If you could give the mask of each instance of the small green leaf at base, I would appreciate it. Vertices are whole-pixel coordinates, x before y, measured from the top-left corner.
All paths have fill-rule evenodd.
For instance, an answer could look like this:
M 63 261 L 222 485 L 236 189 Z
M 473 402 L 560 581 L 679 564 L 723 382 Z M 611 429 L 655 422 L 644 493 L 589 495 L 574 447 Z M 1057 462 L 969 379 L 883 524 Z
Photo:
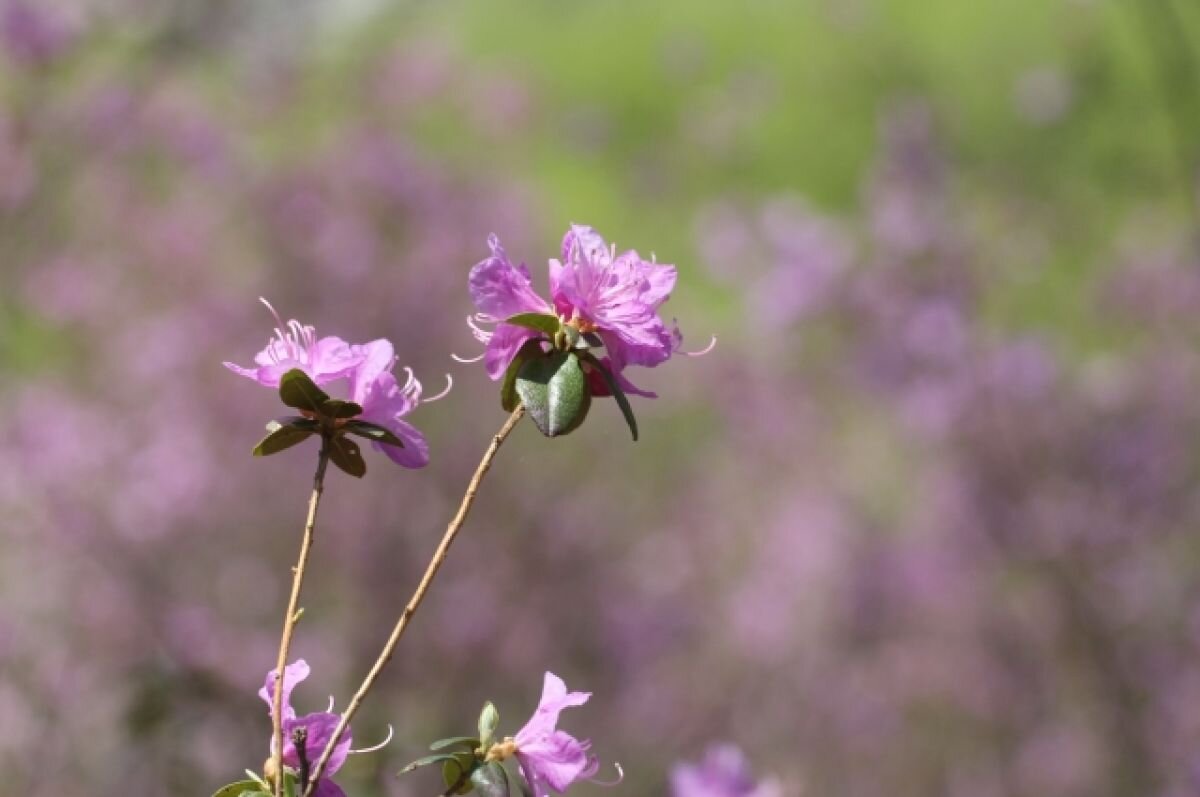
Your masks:
M 317 424 L 307 419 L 298 417 L 294 419 L 284 419 L 280 421 L 272 421 L 267 427 L 270 433 L 258 443 L 253 450 L 253 456 L 268 456 L 287 449 L 300 443 L 316 432 Z
M 342 427 L 345 432 L 380 443 L 395 446 L 401 448 L 405 447 L 402 440 L 385 427 L 365 421 L 353 420 L 348 422 Z
M 574 352 L 555 351 L 545 356 L 529 360 L 520 368 L 515 385 L 516 392 L 538 429 L 546 436 L 553 437 L 570 433 L 583 423 L 591 404 L 591 394 L 578 357 Z
M 447 788 L 447 793 L 462 795 L 470 792 L 475 788 L 471 776 L 474 770 L 479 766 L 479 762 L 472 754 L 460 753 L 445 761 L 442 770 L 443 780 Z
M 346 419 L 353 418 L 363 413 L 363 409 L 359 404 L 349 401 L 329 398 L 320 405 L 319 413 L 329 418 L 340 419 Z
M 366 472 L 366 464 L 362 456 L 359 446 L 354 442 L 343 436 L 336 436 L 329 442 L 329 458 L 341 470 L 357 478 L 361 478 Z
M 437 740 L 430 744 L 430 749 L 435 751 L 458 745 L 463 746 L 470 750 L 474 750 L 482 745 L 480 739 L 472 737 L 459 736 L 461 737 L 450 737 Z
M 637 423 L 627 396 L 620 387 L 613 374 L 590 352 L 585 352 L 580 355 L 588 365 L 596 370 L 601 376 L 620 409 L 631 432 L 633 441 L 637 441 L 639 436 Z
M 245 793 L 256 794 L 263 793 L 261 784 L 254 780 L 243 780 L 228 784 L 222 787 L 215 792 L 211 797 L 240 797 Z
M 562 327 L 562 323 L 556 315 L 529 312 L 519 314 L 503 319 L 505 323 L 543 332 L 553 340 L 556 334 Z
M 399 771 L 399 775 L 405 774 L 421 767 L 454 759 L 454 755 L 445 753 L 440 754 L 425 756 L 412 761 Z
M 511 789 L 507 772 L 499 762 L 492 762 L 476 769 L 471 775 L 471 780 L 481 797 L 510 797 Z
M 300 369 L 292 369 L 283 375 L 280 382 L 279 393 L 282 402 L 287 406 L 316 413 L 320 412 L 322 405 L 330 400 L 329 396 L 317 386 L 305 372 Z
M 507 368 L 503 378 L 501 389 L 501 399 L 502 407 L 507 413 L 515 410 L 520 400 L 515 387 L 519 371 L 527 361 L 542 354 L 541 342 L 537 340 L 528 340 L 521 347 Z

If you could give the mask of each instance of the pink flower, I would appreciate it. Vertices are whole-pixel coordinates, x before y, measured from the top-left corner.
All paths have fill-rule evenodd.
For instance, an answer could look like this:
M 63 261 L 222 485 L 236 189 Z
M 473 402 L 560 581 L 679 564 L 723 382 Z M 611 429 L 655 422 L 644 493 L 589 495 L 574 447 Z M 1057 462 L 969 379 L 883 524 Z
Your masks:
M 278 387 L 282 376 L 293 368 L 303 370 L 319 387 L 349 375 L 362 363 L 365 356 L 364 347 L 353 347 L 341 338 L 333 336 L 318 338 L 314 326 L 304 325 L 293 319 L 284 324 L 279 315 L 266 299 L 260 299 L 272 313 L 276 321 L 275 334 L 254 358 L 255 367 L 243 367 L 230 362 L 223 363 L 227 368 L 237 374 L 254 380 L 265 387 Z
M 302 658 L 284 668 L 282 707 L 281 713 L 284 743 L 282 757 L 283 764 L 297 772 L 304 772 L 319 759 L 329 741 L 338 722 L 338 715 L 327 711 L 298 716 L 291 705 L 291 694 L 296 684 L 308 677 L 311 669 Z M 325 771 L 325 775 L 314 790 L 315 797 L 345 797 L 343 790 L 329 778 L 343 766 L 351 750 L 351 733 L 348 727 L 336 746 Z M 258 694 L 267 703 L 269 714 L 273 715 L 274 690 L 278 681 L 277 671 L 273 669 L 267 675 L 265 684 Z M 303 759 L 295 742 L 298 734 L 303 738 Z M 271 738 L 272 755 L 276 748 L 276 740 Z
M 598 759 L 589 753 L 591 741 L 576 739 L 566 732 L 556 728 L 559 715 L 565 708 L 583 705 L 590 697 L 590 693 L 568 692 L 565 683 L 553 673 L 546 672 L 540 704 L 533 716 L 513 738 L 515 753 L 524 776 L 533 790 L 535 797 L 549 797 L 551 788 L 560 793 L 577 781 L 592 779 L 599 767 Z
M 421 403 L 422 384 L 414 377 L 411 369 L 405 368 L 407 379 L 404 385 L 399 385 L 392 371 L 397 361 L 392 344 L 387 339 L 379 339 L 367 344 L 351 347 L 353 352 L 362 357 L 361 364 L 351 373 L 351 399 L 364 409 L 359 419 L 387 428 L 403 442 L 403 448 L 373 441 L 373 446 L 399 465 L 410 468 L 424 467 L 429 461 L 429 446 L 422 433 L 401 418 Z M 444 392 L 424 401 L 432 401 L 445 396 Z
M 667 325 L 657 312 L 672 292 L 676 279 L 676 267 L 645 260 L 632 250 L 619 254 L 598 233 L 588 226 L 573 225 L 562 239 L 561 258 L 549 260 L 550 302 L 535 293 L 527 265 L 513 266 L 495 234 L 488 239 L 492 255 L 474 266 L 469 277 L 469 291 L 479 312 L 468 320 L 477 339 L 485 344 L 484 364 L 491 379 L 500 379 L 524 343 L 541 335 L 537 330 L 505 323 L 505 319 L 524 313 L 552 315 L 582 335 L 595 335 L 608 354 L 603 360 L 624 391 L 652 398 L 655 394 L 637 389 L 621 373 L 628 365 L 657 366 L 679 350 L 682 338 L 675 324 Z M 591 381 L 594 395 L 610 394 L 597 374 Z
M 771 780 L 759 782 L 754 779 L 744 754 L 735 746 L 726 744 L 711 745 L 700 764 L 678 764 L 671 773 L 672 797 L 782 797 L 782 789 L 777 781 Z

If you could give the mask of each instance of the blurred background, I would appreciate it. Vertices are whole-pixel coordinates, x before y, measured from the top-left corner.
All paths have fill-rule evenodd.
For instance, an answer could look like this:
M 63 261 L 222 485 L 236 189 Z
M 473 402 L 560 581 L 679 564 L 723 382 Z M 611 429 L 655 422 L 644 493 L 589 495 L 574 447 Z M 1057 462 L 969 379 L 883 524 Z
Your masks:
M 425 797 L 441 790 L 436 772 L 394 777 L 432 738 L 470 733 L 483 700 L 495 700 L 508 734 L 529 718 L 547 668 L 595 697 L 563 723 L 625 769 L 624 794 L 669 795 L 670 768 L 728 740 L 789 797 L 1047 797 L 1200 794 L 1200 401 L 1197 163 L 1200 158 L 1200 6 L 1190 0 L 754 0 L 750 2 L 316 2 L 312 0 L 0 0 L 0 762 L 5 792 L 26 797 L 208 793 L 266 758 L 269 719 L 256 693 L 273 659 L 317 450 L 253 460 L 249 451 L 279 407 L 273 394 L 222 369 L 224 359 L 247 364 L 271 334 L 261 294 L 285 314 L 355 342 L 386 335 L 432 393 L 453 373 L 451 397 L 408 416 L 431 440 L 432 465 L 414 473 L 371 455 L 366 479 L 330 475 L 295 650 L 315 671 L 293 698 L 301 713 L 347 702 L 409 594 L 502 412 L 495 383 L 449 354 L 475 355 L 464 279 L 494 231 L 545 287 L 545 265 L 570 221 L 679 267 L 679 288 L 668 306 L 693 349 L 720 335 L 715 352 L 630 375 L 662 398 L 635 401 L 644 439 L 630 444 L 617 408 L 603 401 L 575 435 L 548 442 L 526 423 L 503 450 L 445 570 L 353 733 L 357 747 L 397 734 L 384 752 L 352 759 L 337 778 L 350 794 Z

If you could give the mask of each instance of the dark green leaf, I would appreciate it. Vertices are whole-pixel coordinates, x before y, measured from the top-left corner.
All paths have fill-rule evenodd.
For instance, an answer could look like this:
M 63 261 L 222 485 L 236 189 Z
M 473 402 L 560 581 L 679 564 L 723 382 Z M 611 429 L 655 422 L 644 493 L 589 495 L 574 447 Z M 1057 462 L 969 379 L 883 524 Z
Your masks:
M 474 785 L 471 779 L 472 772 L 480 764 L 473 755 L 460 753 L 443 763 L 442 775 L 448 793 L 460 795 L 466 794 L 473 790 Z
M 241 780 L 222 787 L 215 792 L 211 797 L 240 797 L 244 792 L 259 793 L 262 789 L 261 784 L 253 780 Z
M 244 791 L 239 793 L 236 797 L 271 797 L 271 793 L 260 788 L 254 791 Z
M 377 442 L 404 448 L 403 441 L 385 427 L 365 421 L 353 420 L 348 422 L 342 427 L 344 431 Z
M 330 442 L 330 460 L 343 471 L 360 479 L 366 472 L 366 464 L 362 457 L 359 446 L 354 442 L 343 436 L 336 436 Z
M 598 348 L 604 345 L 603 341 L 595 332 L 587 332 L 582 335 L 584 341 L 592 347 Z
M 283 783 L 283 793 L 284 797 L 296 797 L 296 776 L 290 772 L 285 772 Z
M 528 340 L 520 348 L 505 372 L 501 390 L 502 408 L 507 412 L 511 412 L 516 409 L 519 399 L 515 389 L 516 379 L 521 368 L 527 360 L 542 355 L 541 343 L 536 340 Z
M 489 700 L 484 706 L 481 712 L 478 722 L 478 727 L 480 735 L 480 746 L 486 747 L 490 746 L 499 722 L 499 712 Z
M 577 428 L 585 418 L 591 403 L 591 394 L 577 354 L 570 352 L 553 352 L 546 356 L 530 360 L 521 367 L 516 382 L 516 391 L 537 427 L 545 435 L 551 437 L 567 434 Z
M 280 425 L 260 441 L 253 450 L 254 456 L 266 456 L 274 454 L 301 443 L 316 432 L 309 429 L 288 425 Z
M 430 750 L 440 750 L 457 745 L 462 745 L 473 751 L 482 745 L 480 739 L 473 737 L 460 736 L 440 739 L 430 744 Z
M 451 754 L 442 753 L 440 754 L 424 756 L 413 761 L 406 765 L 398 774 L 402 775 L 421 767 L 454 759 L 455 756 Z
M 339 399 L 329 399 L 322 403 L 320 411 L 322 415 L 330 418 L 339 419 L 346 419 L 353 418 L 359 415 L 363 412 L 363 408 L 359 404 L 352 402 Z
M 300 369 L 292 369 L 283 375 L 280 382 L 279 390 L 280 398 L 286 406 L 318 413 L 322 405 L 330 400 L 329 396 L 325 393 Z
M 634 441 L 638 441 L 638 430 L 637 423 L 628 399 L 613 375 L 592 353 L 588 352 L 580 354 L 584 360 L 600 374 L 616 402 L 631 432 Z
M 290 426 L 299 429 L 305 429 L 313 431 L 318 431 L 321 425 L 319 421 L 314 419 L 302 416 L 285 416 L 269 421 L 266 425 L 266 429 L 269 433 L 275 431 L 285 426 Z
M 482 797 L 509 797 L 510 789 L 507 774 L 503 766 L 496 761 L 477 768 L 471 773 L 471 781 Z
M 522 313 L 504 319 L 504 323 L 515 325 L 542 332 L 546 334 L 552 339 L 562 326 L 561 321 L 554 314 Z

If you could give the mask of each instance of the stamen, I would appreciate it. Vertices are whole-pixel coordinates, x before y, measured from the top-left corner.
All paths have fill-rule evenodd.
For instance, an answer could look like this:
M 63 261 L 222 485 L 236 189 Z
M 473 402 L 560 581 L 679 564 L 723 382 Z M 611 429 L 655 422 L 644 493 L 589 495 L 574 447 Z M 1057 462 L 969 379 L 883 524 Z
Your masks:
M 406 393 L 413 392 L 414 386 L 415 384 L 415 392 L 419 395 L 421 388 L 420 384 L 416 379 L 414 373 L 410 367 L 406 366 L 402 369 L 407 373 L 407 379 L 405 383 L 400 389 L 400 393 Z
M 422 403 L 430 403 L 444 398 L 451 390 L 453 386 L 453 377 L 448 373 L 446 374 L 447 384 L 443 391 L 436 395 L 422 400 Z
M 453 353 L 450 355 L 452 359 L 460 363 L 467 364 L 471 364 L 479 362 L 486 356 L 486 351 L 473 358 L 465 358 Z
M 693 352 L 680 351 L 681 354 L 691 357 L 698 357 L 706 355 L 714 349 L 717 343 L 717 337 L 715 334 L 711 336 L 711 341 L 704 349 Z
M 333 711 L 335 700 L 334 696 L 330 695 L 328 705 L 325 713 L 333 713 Z
M 259 297 L 260 302 L 264 304 L 272 315 L 276 323 L 275 331 L 278 341 L 287 349 L 286 335 L 283 330 L 286 326 L 275 308 L 263 297 Z M 267 348 L 277 364 L 279 359 L 275 344 L 277 339 L 273 338 L 269 342 Z
M 589 780 L 599 786 L 610 787 L 618 785 L 624 780 L 624 773 L 622 767 L 618 762 L 614 762 L 614 767 L 616 768 L 618 775 L 616 780 L 610 781 L 602 781 L 594 779 Z
M 391 724 L 389 724 L 387 737 L 381 742 L 376 745 L 370 747 L 348 751 L 348 755 L 354 755 L 374 752 L 384 747 L 392 740 L 394 733 L 394 729 Z

